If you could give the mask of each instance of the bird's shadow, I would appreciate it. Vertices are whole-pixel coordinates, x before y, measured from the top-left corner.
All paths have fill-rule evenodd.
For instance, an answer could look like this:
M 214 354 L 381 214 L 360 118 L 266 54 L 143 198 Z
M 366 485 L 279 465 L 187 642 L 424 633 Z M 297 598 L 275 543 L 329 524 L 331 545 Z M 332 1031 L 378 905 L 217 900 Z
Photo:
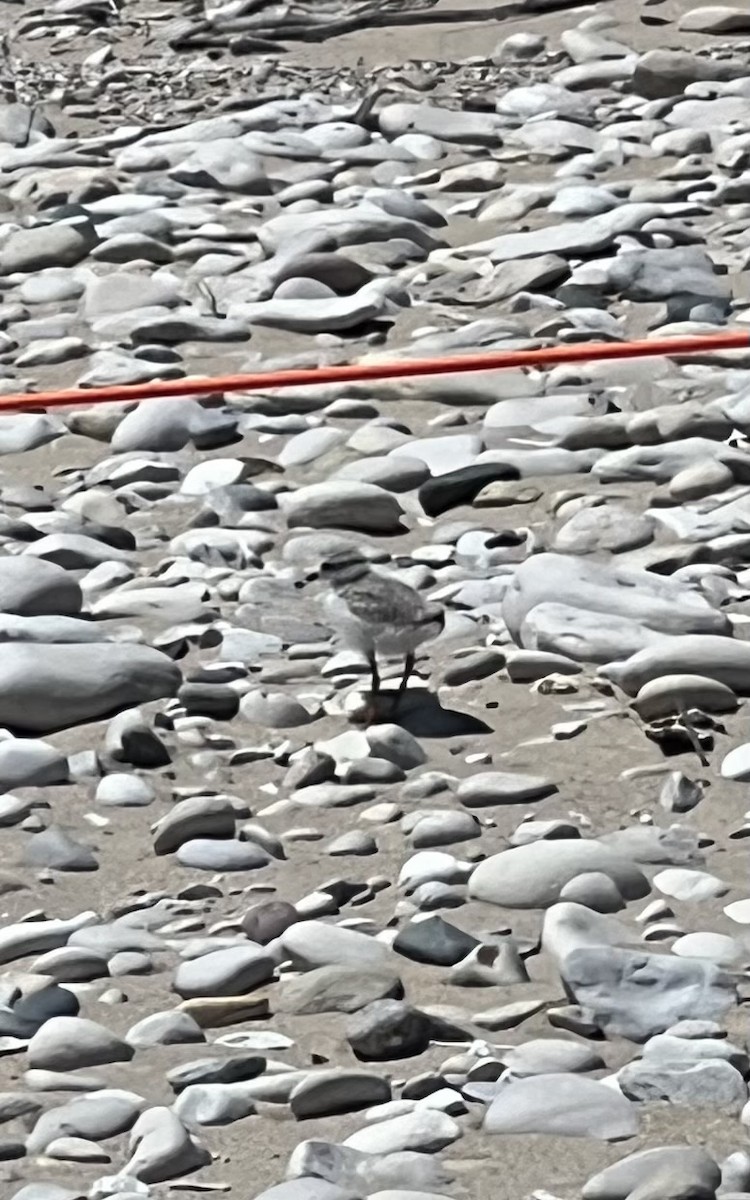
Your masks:
M 424 688 L 409 688 L 396 708 L 387 691 L 382 692 L 378 698 L 377 719 L 397 724 L 416 738 L 447 738 L 491 732 L 491 726 L 479 718 L 471 714 L 443 707 L 437 695 Z

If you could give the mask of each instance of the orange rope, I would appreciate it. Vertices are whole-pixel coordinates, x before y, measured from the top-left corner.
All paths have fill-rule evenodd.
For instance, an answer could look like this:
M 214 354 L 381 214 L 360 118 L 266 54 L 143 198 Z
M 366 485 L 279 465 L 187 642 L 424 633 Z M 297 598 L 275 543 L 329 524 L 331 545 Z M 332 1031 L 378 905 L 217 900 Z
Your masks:
M 392 379 L 516 368 L 544 368 L 562 364 L 661 356 L 680 357 L 732 349 L 750 349 L 750 332 L 735 331 L 721 334 L 654 339 L 620 343 L 586 343 L 516 351 L 498 351 L 461 356 L 381 362 L 220 376 L 157 380 L 139 384 L 82 388 L 0 396 L 0 411 L 34 410 L 115 402 L 135 402 L 155 398 L 174 398 L 228 392 L 264 392 L 274 389 L 332 384 L 363 383 Z

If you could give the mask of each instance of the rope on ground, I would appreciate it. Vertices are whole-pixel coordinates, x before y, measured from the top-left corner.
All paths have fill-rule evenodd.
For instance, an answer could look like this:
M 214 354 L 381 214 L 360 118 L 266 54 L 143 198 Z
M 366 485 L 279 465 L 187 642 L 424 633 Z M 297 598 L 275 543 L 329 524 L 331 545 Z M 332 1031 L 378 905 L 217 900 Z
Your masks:
M 136 403 L 147 399 L 193 397 L 200 395 L 236 392 L 265 392 L 277 389 L 346 384 L 365 384 L 379 381 L 517 368 L 545 369 L 556 365 L 661 356 L 674 358 L 708 354 L 735 349 L 750 349 L 750 331 L 731 331 L 722 334 L 648 339 L 628 342 L 582 343 L 513 351 L 498 351 L 450 357 L 389 361 L 209 377 L 185 377 L 169 380 L 153 380 L 146 383 L 0 395 L 0 411 L 18 411 L 83 406 L 117 402 Z

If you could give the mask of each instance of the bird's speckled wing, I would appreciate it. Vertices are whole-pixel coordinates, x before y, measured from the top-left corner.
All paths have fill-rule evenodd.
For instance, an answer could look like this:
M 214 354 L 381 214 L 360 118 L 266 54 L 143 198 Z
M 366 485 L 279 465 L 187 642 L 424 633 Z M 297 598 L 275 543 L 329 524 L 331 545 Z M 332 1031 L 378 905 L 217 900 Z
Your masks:
M 345 601 L 352 615 L 363 623 L 373 625 L 397 627 L 420 622 L 425 617 L 425 606 L 422 598 L 415 590 L 395 579 L 390 579 L 370 571 L 367 576 L 340 589 L 339 594 Z

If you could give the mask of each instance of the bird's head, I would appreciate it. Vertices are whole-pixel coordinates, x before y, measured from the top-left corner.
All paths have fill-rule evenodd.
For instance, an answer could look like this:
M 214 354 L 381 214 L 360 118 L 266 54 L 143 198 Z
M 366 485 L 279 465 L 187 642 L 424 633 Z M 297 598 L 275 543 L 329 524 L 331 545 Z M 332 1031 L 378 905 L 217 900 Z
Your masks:
M 333 587 L 352 582 L 359 579 L 368 572 L 370 568 L 367 559 L 356 548 L 354 547 L 334 552 L 322 561 L 318 570 L 308 572 L 303 580 L 296 585 L 301 588 L 319 579 Z

